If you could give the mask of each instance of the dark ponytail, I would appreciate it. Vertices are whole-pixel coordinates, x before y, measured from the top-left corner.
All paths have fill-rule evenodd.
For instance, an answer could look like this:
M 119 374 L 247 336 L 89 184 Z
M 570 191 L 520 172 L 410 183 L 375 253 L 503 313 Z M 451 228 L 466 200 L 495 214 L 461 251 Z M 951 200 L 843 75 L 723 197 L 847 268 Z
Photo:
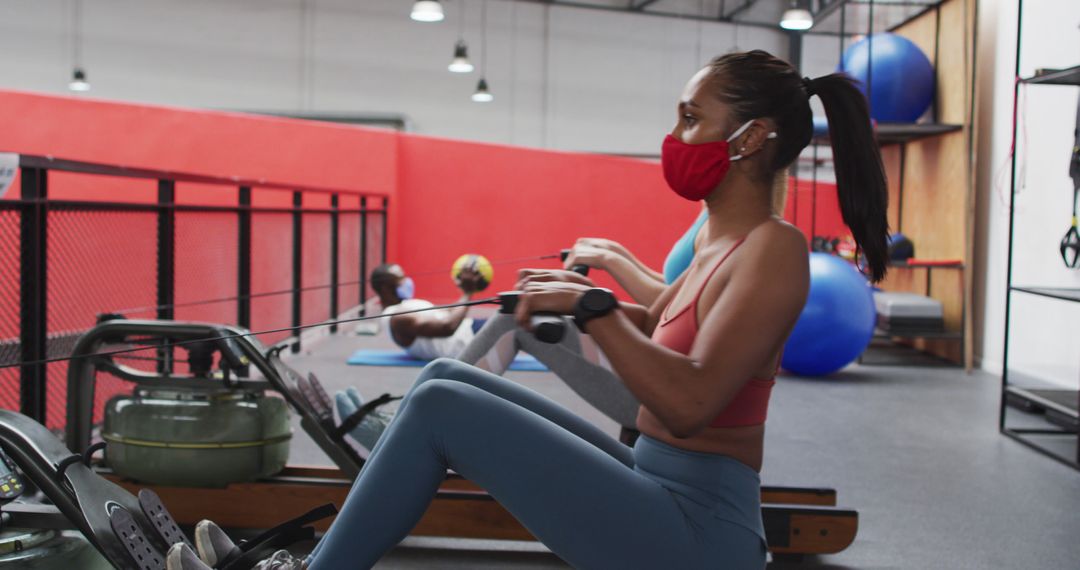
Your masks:
M 771 177 L 775 171 L 788 167 L 811 141 L 813 129 L 809 97 L 817 94 L 821 99 L 828 118 L 841 214 L 859 249 L 865 256 L 872 281 L 880 281 L 887 271 L 887 208 L 888 194 L 883 165 L 872 129 L 866 100 L 851 78 L 842 74 L 834 74 L 811 80 L 802 78 L 791 64 L 760 50 L 722 55 L 712 60 L 709 65 L 718 98 L 731 106 L 737 122 L 766 117 L 775 120 L 779 136 L 769 172 L 763 174 Z
M 873 132 L 866 99 L 856 86 L 855 80 L 844 74 L 835 73 L 805 82 L 808 90 L 821 99 L 828 121 L 839 202 L 843 219 L 850 229 L 857 244 L 866 259 L 871 279 L 876 282 L 885 276 L 888 261 L 887 244 L 889 230 L 887 220 L 888 190 L 881 157 Z

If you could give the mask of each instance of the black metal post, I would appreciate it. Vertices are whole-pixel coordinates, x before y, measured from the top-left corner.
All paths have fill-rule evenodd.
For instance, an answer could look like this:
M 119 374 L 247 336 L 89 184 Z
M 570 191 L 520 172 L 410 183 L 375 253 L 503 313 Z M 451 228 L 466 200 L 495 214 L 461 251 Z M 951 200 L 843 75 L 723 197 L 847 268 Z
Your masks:
M 237 283 L 237 324 L 246 329 L 251 329 L 251 299 L 252 233 L 251 187 L 241 186 L 238 190 L 238 260 Z
M 840 22 L 839 45 L 839 56 L 838 64 L 842 65 L 845 48 L 846 17 L 846 16 L 846 2 L 840 5 Z
M 158 181 L 158 229 L 157 252 L 157 319 L 170 320 L 175 317 L 173 305 L 175 301 L 175 181 L 162 179 Z
M 1009 216 L 1006 261 L 1006 290 L 1002 363 L 1001 390 L 999 406 L 999 431 L 1005 431 L 1006 393 L 1008 385 L 1012 282 L 1014 244 L 1016 174 L 1017 156 L 1013 151 L 1010 162 L 1010 173 Z M 1011 140 L 1012 148 L 1015 148 L 1017 137 L 1017 116 L 1018 104 L 1022 29 L 1023 19 L 1023 0 L 1019 0 L 1017 4 L 1017 25 L 1016 48 L 1014 71 L 1014 84 Z
M 175 318 L 174 304 L 175 296 L 175 181 L 161 178 L 158 182 L 157 291 L 157 305 L 156 318 L 162 320 L 171 320 Z M 158 348 L 158 357 L 157 368 L 159 373 L 164 373 L 172 369 L 172 363 L 174 352 L 173 348 Z
M 366 316 L 367 278 L 367 230 L 368 226 L 367 221 L 367 197 L 361 197 L 360 202 L 360 248 L 359 271 L 358 282 L 359 280 L 359 301 L 360 307 L 359 316 Z
M 293 191 L 293 245 L 292 268 L 292 326 L 297 327 L 301 326 L 302 312 L 302 244 L 303 216 L 302 212 L 303 198 L 303 193 L 299 191 Z M 296 353 L 300 352 L 300 331 L 296 331 L 296 341 L 291 347 L 292 352 Z
M 801 63 L 802 59 L 803 35 L 801 32 L 796 31 L 788 32 L 789 50 L 789 63 L 797 69 L 801 71 L 802 67 Z
M 20 337 L 22 362 L 29 363 L 47 359 L 47 225 L 48 221 L 47 190 L 47 170 L 39 168 L 21 168 L 21 187 L 22 199 L 25 203 L 21 213 L 20 260 Z M 23 364 L 20 369 L 20 412 L 41 423 L 45 423 L 47 378 L 46 364 Z
M 937 74 L 939 59 L 939 49 L 941 29 L 941 23 L 940 4 L 934 6 L 935 18 L 935 37 L 934 42 L 933 65 L 934 73 Z M 932 120 L 935 124 L 939 122 L 939 100 L 935 93 L 935 98 L 933 102 Z M 966 80 L 972 80 L 969 76 Z M 968 25 L 965 20 L 964 26 Z
M 330 313 L 329 318 L 334 321 L 338 316 L 339 270 L 339 195 L 334 193 L 331 197 L 331 204 L 332 212 L 330 213 L 331 221 L 331 254 Z M 329 327 L 331 333 L 336 333 L 339 326 L 335 323 Z

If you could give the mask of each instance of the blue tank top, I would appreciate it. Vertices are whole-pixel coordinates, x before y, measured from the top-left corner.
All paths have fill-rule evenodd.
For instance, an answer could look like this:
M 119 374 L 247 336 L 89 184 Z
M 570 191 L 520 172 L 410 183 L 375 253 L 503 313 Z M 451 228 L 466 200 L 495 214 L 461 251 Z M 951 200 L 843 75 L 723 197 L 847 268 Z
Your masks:
M 671 284 L 681 276 L 689 266 L 694 256 L 694 244 L 696 236 L 708 218 L 708 211 L 703 208 L 700 214 L 693 224 L 686 232 L 673 246 L 667 257 L 663 267 L 663 273 L 666 283 Z

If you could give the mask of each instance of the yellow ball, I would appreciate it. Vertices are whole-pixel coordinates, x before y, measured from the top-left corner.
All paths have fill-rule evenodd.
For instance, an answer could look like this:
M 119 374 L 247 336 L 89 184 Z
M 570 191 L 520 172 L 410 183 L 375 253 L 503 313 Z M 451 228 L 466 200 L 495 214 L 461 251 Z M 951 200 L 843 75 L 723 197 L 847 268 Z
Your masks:
M 489 260 L 483 256 L 478 254 L 466 254 L 461 256 L 454 262 L 451 272 L 451 278 L 456 282 L 461 271 L 465 269 L 472 269 L 478 272 L 482 278 L 480 285 L 480 290 L 484 290 L 492 282 L 494 275 L 493 267 Z

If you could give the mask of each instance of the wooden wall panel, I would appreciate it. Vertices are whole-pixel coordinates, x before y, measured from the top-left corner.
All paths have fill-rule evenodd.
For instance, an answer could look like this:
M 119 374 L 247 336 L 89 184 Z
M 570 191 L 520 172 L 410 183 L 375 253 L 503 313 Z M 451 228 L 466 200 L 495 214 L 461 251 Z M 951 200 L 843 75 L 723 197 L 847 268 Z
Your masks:
M 940 104 L 938 121 L 943 122 L 968 125 L 970 93 L 973 79 L 973 67 L 970 61 L 972 36 L 970 26 L 965 20 L 964 6 L 973 3 L 953 0 L 942 5 L 940 9 L 941 29 L 937 71 L 938 82 L 944 86 L 939 89 L 938 100 Z
M 956 259 L 969 266 L 972 236 L 969 217 L 973 199 L 969 128 L 972 76 L 973 3 L 965 0 L 948 0 L 936 11 L 932 10 L 895 31 L 917 44 L 936 65 L 937 88 L 935 102 L 938 122 L 964 125 L 960 132 L 908 142 L 904 149 L 902 188 L 898 174 L 901 162 L 899 146 L 883 148 L 883 158 L 889 180 L 890 201 L 889 220 L 892 228 L 899 229 L 915 243 L 916 257 L 928 259 Z M 970 310 L 964 311 L 970 298 L 964 270 L 934 269 L 931 289 L 926 291 L 926 269 L 895 269 L 883 285 L 885 290 L 910 291 L 928 295 L 943 303 L 947 330 L 970 332 Z M 956 341 L 915 341 L 915 346 L 941 356 L 970 365 L 970 349 Z
M 967 171 L 966 166 L 967 138 L 963 131 L 908 143 L 904 174 L 904 198 L 901 224 L 905 234 L 915 242 L 917 257 L 933 259 L 964 259 L 967 239 L 965 224 Z
M 967 101 L 972 79 L 970 73 L 971 67 L 967 61 L 970 56 L 971 29 L 969 25 L 965 28 L 963 0 L 953 0 L 942 3 L 939 14 L 932 10 L 894 31 L 914 42 L 934 64 L 936 58 L 936 78 L 937 88 L 935 101 L 938 106 L 938 122 L 958 124 L 965 123 L 968 113 Z

